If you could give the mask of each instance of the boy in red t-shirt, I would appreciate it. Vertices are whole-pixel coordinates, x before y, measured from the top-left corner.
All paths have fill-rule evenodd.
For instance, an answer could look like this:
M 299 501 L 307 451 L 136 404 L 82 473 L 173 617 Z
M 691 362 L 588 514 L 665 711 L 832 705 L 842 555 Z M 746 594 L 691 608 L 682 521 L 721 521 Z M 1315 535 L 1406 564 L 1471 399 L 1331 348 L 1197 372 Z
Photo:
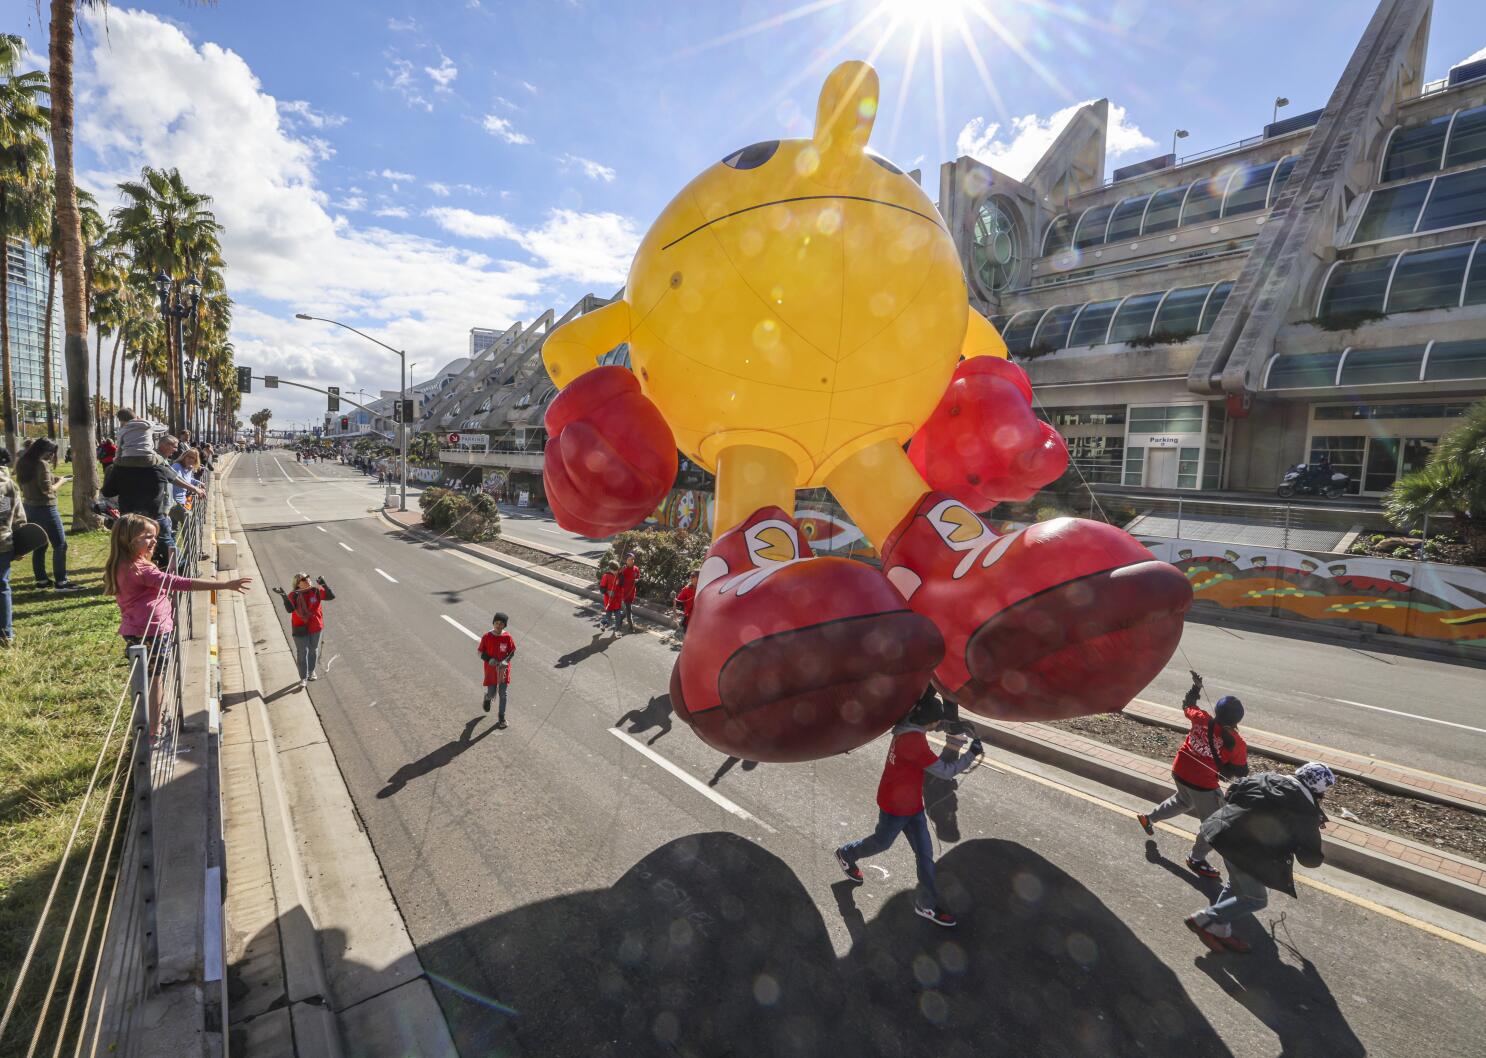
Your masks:
M 619 632 L 622 604 L 622 587 L 620 578 L 611 565 L 605 565 L 602 570 L 599 582 L 603 603 L 603 612 L 599 628 L 607 630 L 612 626 L 615 632 Z
M 619 577 L 624 620 L 630 633 L 635 631 L 633 620 L 633 605 L 637 597 L 637 588 L 641 573 L 634 552 L 626 554 L 625 564 L 619 571 Z
M 915 901 L 916 913 L 943 927 L 956 926 L 954 914 L 938 906 L 933 846 L 924 809 L 923 784 L 925 771 L 948 780 L 968 769 L 983 752 L 977 739 L 966 754 L 959 753 L 966 740 L 961 735 L 949 735 L 945 751 L 936 755 L 929 745 L 925 733 L 938 727 L 945 715 L 944 705 L 930 685 L 904 720 L 895 727 L 877 794 L 879 818 L 874 834 L 836 849 L 836 859 L 849 880 L 863 882 L 863 875 L 856 861 L 889 849 L 900 833 L 905 833 L 916 858 L 919 892 Z
M 699 572 L 693 571 L 690 575 L 689 581 L 678 593 L 675 598 L 675 605 L 681 610 L 682 616 L 678 631 L 684 636 L 694 604 L 698 585 Z
M 509 617 L 504 613 L 498 612 L 493 616 L 491 630 L 485 633 L 478 646 L 478 652 L 484 664 L 484 691 L 483 710 L 489 713 L 492 698 L 497 698 L 499 704 L 496 728 L 505 729 L 507 725 L 505 718 L 508 688 L 510 683 L 510 660 L 516 651 L 514 639 L 506 629 Z
M 1172 774 L 1176 789 L 1172 796 L 1145 814 L 1137 814 L 1137 820 L 1147 835 L 1153 835 L 1155 822 L 1186 812 L 1199 819 L 1199 831 L 1185 863 L 1193 872 L 1204 878 L 1219 878 L 1222 874 L 1205 860 L 1210 847 L 1201 834 L 1200 823 L 1222 807 L 1224 802 L 1219 780 L 1239 778 L 1248 774 L 1246 743 L 1236 730 L 1245 712 L 1238 697 L 1230 695 L 1218 699 L 1212 717 L 1196 705 L 1203 686 L 1202 676 L 1193 671 L 1191 685 L 1183 703 L 1183 711 L 1192 726 L 1174 760 Z

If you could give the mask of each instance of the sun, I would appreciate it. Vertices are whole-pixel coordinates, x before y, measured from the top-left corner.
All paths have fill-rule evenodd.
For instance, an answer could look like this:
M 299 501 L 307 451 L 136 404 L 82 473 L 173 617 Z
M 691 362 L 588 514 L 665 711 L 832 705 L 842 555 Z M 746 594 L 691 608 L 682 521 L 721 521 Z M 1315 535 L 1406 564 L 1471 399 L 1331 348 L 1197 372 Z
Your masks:
M 937 29 L 961 24 L 967 9 L 976 5 L 974 0 L 882 0 L 881 8 L 899 25 Z

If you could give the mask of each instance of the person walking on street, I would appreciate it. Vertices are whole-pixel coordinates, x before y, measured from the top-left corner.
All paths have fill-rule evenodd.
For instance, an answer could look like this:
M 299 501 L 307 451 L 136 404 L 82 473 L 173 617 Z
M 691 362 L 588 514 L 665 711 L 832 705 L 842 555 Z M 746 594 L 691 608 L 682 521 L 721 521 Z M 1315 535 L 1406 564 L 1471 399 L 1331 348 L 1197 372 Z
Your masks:
M 1170 798 L 1136 818 L 1147 835 L 1154 835 L 1154 823 L 1187 812 L 1204 821 L 1223 805 L 1219 779 L 1237 779 L 1248 774 L 1246 744 L 1236 728 L 1245 714 L 1239 698 L 1229 695 L 1218 699 L 1212 717 L 1196 705 L 1204 681 L 1198 673 L 1191 672 L 1192 682 L 1183 703 L 1183 711 L 1191 727 L 1173 762 L 1172 774 L 1175 790 Z M 1206 861 L 1209 846 L 1200 828 L 1186 862 L 1189 869 L 1203 878 L 1218 878 L 1222 875 Z
M 121 514 L 113 527 L 103 579 L 105 593 L 115 597 L 120 611 L 119 633 L 128 645 L 146 646 L 149 677 L 149 714 L 151 735 L 157 732 L 160 715 L 163 677 L 169 660 L 174 621 L 171 593 L 183 591 L 226 590 L 244 593 L 251 583 L 250 577 L 216 581 L 181 577 L 163 572 L 151 562 L 160 530 L 157 521 L 137 513 Z
M 317 680 L 317 663 L 324 622 L 322 602 L 333 600 L 335 596 L 323 577 L 317 577 L 312 584 L 309 573 L 301 572 L 294 575 L 291 592 L 285 593 L 282 588 L 275 588 L 276 593 L 280 594 L 286 610 L 291 616 L 291 629 L 295 657 L 300 676 L 299 689 L 303 691 L 308 682 Z
M 1277 889 L 1295 898 L 1293 861 L 1314 869 L 1323 863 L 1321 832 L 1328 820 L 1320 805 L 1337 780 L 1325 763 L 1311 762 L 1299 767 L 1293 775 L 1266 772 L 1234 781 L 1227 790 L 1225 805 L 1201 824 L 1203 836 L 1224 858 L 1228 876 L 1216 902 L 1184 919 L 1186 926 L 1214 952 L 1248 953 L 1250 944 L 1232 935 L 1232 925 L 1268 906 L 1268 889 Z
M 10 580 L 11 565 L 15 557 L 15 530 L 26 523 L 21 491 L 9 474 L 9 454 L 4 449 L 0 449 L 5 458 L 0 463 L 0 648 L 7 648 L 13 645 L 12 590 Z
M 75 590 L 76 586 L 67 578 L 67 539 L 57 501 L 58 489 L 69 479 L 56 477 L 51 468 L 57 454 L 57 444 L 49 438 L 38 438 L 16 462 L 14 476 L 20 486 L 24 505 L 25 519 L 40 526 L 45 533 L 52 553 L 52 578 L 47 577 L 46 555 L 48 548 L 44 545 L 32 553 L 33 573 L 37 588 L 53 588 L 58 592 Z
M 608 630 L 612 627 L 612 631 L 618 632 L 621 618 L 622 602 L 622 589 L 620 577 L 611 564 L 606 564 L 601 567 L 599 583 L 603 602 L 603 613 L 600 624 L 601 629 Z
M 690 575 L 687 583 L 677 594 L 674 601 L 676 606 L 681 610 L 681 618 L 678 631 L 683 637 L 686 631 L 695 601 L 699 578 L 699 571 L 693 571 Z
M 915 901 L 915 913 L 945 928 L 956 925 L 955 915 L 940 906 L 935 880 L 934 849 L 924 808 L 923 789 L 925 772 L 947 780 L 967 770 L 983 753 L 978 740 L 972 743 L 969 752 L 960 754 L 966 739 L 960 735 L 949 735 L 944 752 L 935 755 L 925 736 L 942 722 L 946 713 L 943 703 L 930 685 L 905 718 L 894 728 L 877 794 L 879 817 L 874 834 L 836 849 L 836 860 L 849 880 L 860 883 L 864 877 L 857 863 L 860 859 L 879 854 L 891 847 L 900 833 L 905 833 L 915 856 L 919 886 Z
M 626 555 L 625 563 L 619 572 L 624 619 L 628 630 L 633 633 L 636 629 L 633 620 L 633 605 L 637 597 L 638 585 L 641 578 L 641 571 L 637 564 L 636 555 L 631 552 Z
M 483 710 L 489 713 L 492 699 L 498 699 L 497 729 L 505 729 L 507 725 L 505 717 L 510 676 L 511 659 L 516 651 L 515 639 L 507 630 L 509 616 L 501 611 L 493 615 L 491 629 L 482 636 L 477 649 L 483 663 L 483 683 L 484 687 Z

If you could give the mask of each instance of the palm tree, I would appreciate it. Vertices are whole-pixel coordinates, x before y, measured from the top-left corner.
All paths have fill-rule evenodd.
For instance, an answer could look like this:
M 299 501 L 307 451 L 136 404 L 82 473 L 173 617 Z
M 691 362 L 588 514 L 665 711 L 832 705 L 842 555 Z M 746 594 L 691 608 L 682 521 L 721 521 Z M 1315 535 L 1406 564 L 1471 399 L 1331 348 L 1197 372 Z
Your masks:
M 11 235 L 35 236 L 38 225 L 37 184 L 47 162 L 46 136 L 49 112 L 41 100 L 46 93 L 46 76 L 40 71 L 16 72 L 25 47 L 22 37 L 0 34 L 0 258 L 7 256 Z M 10 352 L 8 265 L 0 259 L 0 351 L 0 414 L 3 418 L 6 447 L 14 453 L 18 444 L 15 393 Z
M 1384 501 L 1384 509 L 1390 521 L 1404 530 L 1416 527 L 1430 514 L 1451 514 L 1476 564 L 1486 564 L 1486 400 L 1480 400 L 1468 408 L 1460 423 L 1441 439 L 1424 467 L 1397 480 Z
M 258 430 L 258 439 L 259 443 L 263 443 L 268 423 L 273 415 L 270 409 L 263 409 L 250 415 L 250 422 Z
M 90 457 L 96 442 L 89 406 L 90 383 L 87 338 L 86 284 L 82 229 L 73 160 L 73 57 L 77 0 L 52 0 L 49 48 L 51 89 L 50 125 L 54 161 L 55 197 L 63 280 L 64 358 L 68 380 L 68 420 L 74 452 L 83 454 L 73 460 L 73 530 L 97 528 L 101 521 L 92 506 L 96 497 L 98 464 Z

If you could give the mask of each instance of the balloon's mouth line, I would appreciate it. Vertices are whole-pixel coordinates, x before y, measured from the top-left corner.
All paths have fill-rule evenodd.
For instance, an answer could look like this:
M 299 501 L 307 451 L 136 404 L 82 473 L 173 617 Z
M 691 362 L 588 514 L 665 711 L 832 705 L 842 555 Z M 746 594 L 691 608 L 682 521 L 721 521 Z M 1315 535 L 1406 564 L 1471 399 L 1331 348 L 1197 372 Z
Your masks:
M 662 251 L 668 249 L 713 224 L 745 213 L 775 205 L 803 202 L 829 200 L 862 202 L 875 204 L 905 212 L 939 226 L 939 222 L 934 218 L 911 208 L 899 204 L 861 196 L 839 195 L 814 195 L 812 196 L 800 196 L 760 203 L 738 209 L 706 221 L 663 246 Z

